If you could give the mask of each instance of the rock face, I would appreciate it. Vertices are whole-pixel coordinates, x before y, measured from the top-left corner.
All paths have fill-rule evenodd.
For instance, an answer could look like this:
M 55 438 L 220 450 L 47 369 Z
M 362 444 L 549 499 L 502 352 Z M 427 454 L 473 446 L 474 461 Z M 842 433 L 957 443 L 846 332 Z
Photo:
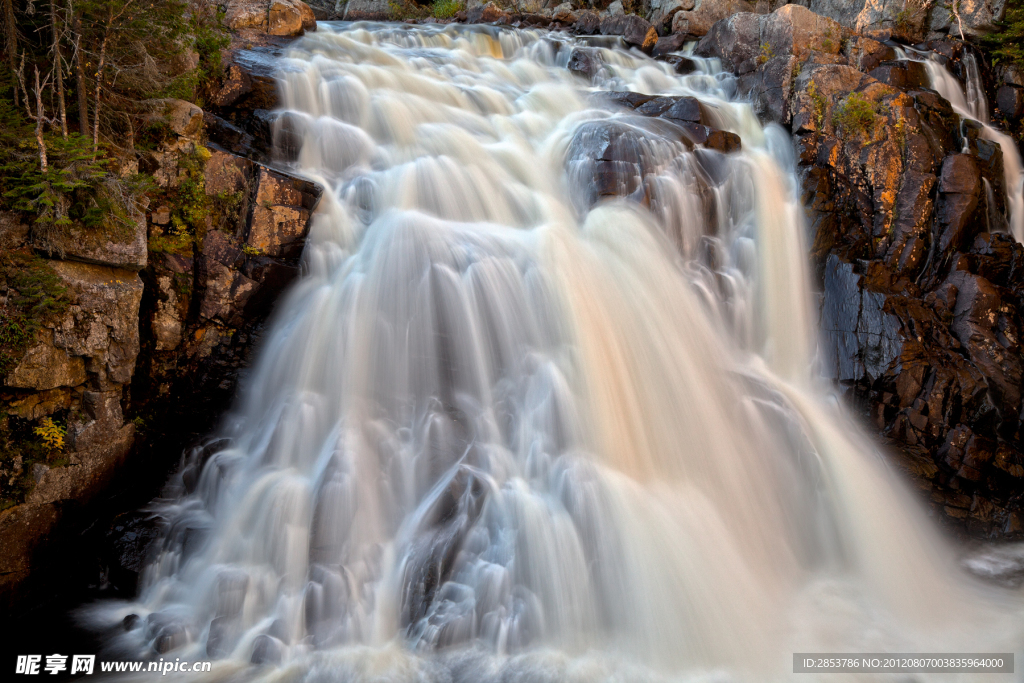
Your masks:
M 67 511 L 92 502 L 122 467 L 136 443 L 136 420 L 147 423 L 147 451 L 160 448 L 161 436 L 180 454 L 183 425 L 210 429 L 210 418 L 224 409 L 276 297 L 298 273 L 298 261 L 322 189 L 313 183 L 203 142 L 200 137 L 207 114 L 194 105 L 174 100 L 154 103 L 154 115 L 166 124 L 167 136 L 141 162 L 166 194 L 122 231 L 76 229 L 82 237 L 41 266 L 64 292 L 66 310 L 46 318 L 22 356 L 4 378 L 0 393 L 10 420 L 33 421 L 52 415 L 67 425 L 62 457 L 29 464 L 32 484 L 0 516 L 0 604 L 9 604 L 28 575 L 33 556 L 45 550 L 47 537 L 77 524 Z M 28 251 L 31 232 L 6 213 L 0 216 L 0 243 L 6 249 Z M 259 156 L 251 134 L 216 116 L 212 129 Z M 230 74 L 227 85 L 244 85 L 231 95 L 241 101 L 254 96 L 255 70 Z M 191 219 L 172 198 L 186 183 L 193 203 Z M 192 230 L 183 238 L 174 232 L 187 218 Z M 247 61 L 235 55 L 231 64 Z
M 227 5 L 225 20 L 229 27 L 236 30 L 253 30 L 275 36 L 299 36 L 307 30 L 315 29 L 316 20 L 312 10 L 307 4 L 299 0 L 231 0 Z
M 699 43 L 697 54 L 719 57 L 724 66 L 740 76 L 739 89 L 749 94 L 760 116 L 792 128 L 822 298 L 821 313 L 824 368 L 900 452 L 900 462 L 917 477 L 937 508 L 975 534 L 1015 534 L 1024 530 L 1020 495 L 1024 488 L 1020 332 L 1024 307 L 1024 248 L 998 230 L 1004 209 L 1001 151 L 983 138 L 976 124 L 962 124 L 948 103 L 930 89 L 922 65 L 896 60 L 894 51 L 875 38 L 895 34 L 879 4 L 810 2 L 827 16 L 817 17 L 803 6 L 787 5 L 769 15 L 735 14 L 716 23 Z M 936 51 L 952 73 L 963 73 L 961 43 L 939 39 L 921 47 Z M 1003 92 L 1008 110 L 1016 108 L 1016 92 Z M 1005 79 L 1003 88 L 1018 87 Z
M 387 0 L 349 0 L 345 5 L 344 15 L 343 16 L 345 21 L 359 21 L 363 20 L 380 21 L 388 19 L 390 14 Z
M 11 416 L 32 421 L 62 410 L 67 415 L 66 464 L 55 466 L 37 463 L 33 467 L 34 485 L 21 504 L 0 512 L 0 543 L 4 551 L 0 566 L 0 601 L 7 602 L 14 588 L 28 576 L 33 550 L 59 521 L 67 504 L 86 502 L 104 487 L 133 444 L 134 424 L 125 421 L 120 408 L 126 385 L 132 378 L 140 348 L 139 313 L 144 285 L 136 271 L 71 261 L 50 261 L 46 266 L 55 272 L 71 304 L 63 315 L 45 321 L 20 363 L 4 379 L 3 395 Z

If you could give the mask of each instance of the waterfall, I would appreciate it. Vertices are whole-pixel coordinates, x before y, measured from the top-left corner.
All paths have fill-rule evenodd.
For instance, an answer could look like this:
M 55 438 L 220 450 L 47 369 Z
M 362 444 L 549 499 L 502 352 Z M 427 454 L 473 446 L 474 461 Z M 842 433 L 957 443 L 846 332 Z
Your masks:
M 1007 199 L 1007 220 L 1011 233 L 1017 241 L 1024 242 L 1024 168 L 1018 146 L 1010 136 L 994 128 L 989 121 L 988 105 L 981 79 L 976 57 L 973 52 L 965 51 L 962 59 L 966 72 L 966 85 L 962 87 L 957 78 L 938 62 L 931 59 L 922 60 L 927 70 L 933 89 L 950 102 L 953 109 L 961 117 L 974 120 L 982 125 L 982 137 L 999 145 L 1002 151 L 1004 182 Z
M 367 681 L 761 681 L 789 679 L 793 652 L 1010 651 L 1021 643 L 1020 593 L 981 583 L 964 573 L 909 491 L 815 373 L 816 328 L 791 140 L 779 126 L 761 127 L 748 104 L 735 101 L 736 81 L 709 61 L 687 77 L 634 51 L 595 45 L 558 33 L 486 27 L 356 24 L 325 24 L 293 45 L 279 67 L 288 122 L 303 138 L 297 169 L 327 187 L 304 254 L 304 275 L 280 302 L 264 346 L 221 438 L 193 456 L 172 495 L 156 505 L 166 529 L 134 601 L 104 603 L 90 612 L 95 623 L 111 626 L 109 647 L 125 656 L 215 660 L 212 680 Z M 603 104 L 596 92 L 609 90 L 696 97 L 718 127 L 741 135 L 743 150 L 727 154 L 684 144 L 674 125 Z M 573 48 L 591 48 L 601 64 L 592 85 L 566 70 Z M 594 179 L 617 187 L 626 199 L 603 198 Z

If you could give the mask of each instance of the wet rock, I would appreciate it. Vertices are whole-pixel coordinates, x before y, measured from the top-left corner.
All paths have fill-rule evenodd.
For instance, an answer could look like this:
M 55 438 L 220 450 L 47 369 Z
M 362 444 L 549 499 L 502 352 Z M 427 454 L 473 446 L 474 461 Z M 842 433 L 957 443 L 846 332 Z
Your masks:
M 757 67 L 753 73 L 742 77 L 739 84 L 740 92 L 748 94 L 753 103 L 755 111 L 763 120 L 773 121 L 782 125 L 789 125 L 792 119 L 792 114 L 790 104 L 794 89 L 796 79 L 794 75 L 799 65 L 796 57 L 782 55 L 771 59 Z
M 753 71 L 757 66 L 761 55 L 760 36 L 762 17 L 750 12 L 741 12 L 715 23 L 702 33 L 703 37 L 695 49 L 695 54 L 706 57 L 719 57 L 724 68 L 740 75 Z M 676 15 L 673 25 L 673 32 L 687 33 L 676 27 L 685 13 L 681 12 Z
M 980 172 L 976 161 L 972 156 L 965 154 L 953 154 L 944 159 L 939 180 L 939 191 L 945 193 L 956 193 L 974 195 L 979 195 L 981 188 L 981 182 Z
M 142 621 L 139 615 L 133 613 L 124 617 L 122 621 L 122 627 L 126 632 L 134 630 L 142 626 Z
M 753 5 L 743 0 L 697 0 L 693 10 L 685 10 L 676 12 L 672 18 L 671 33 L 679 33 L 697 38 L 706 35 L 715 23 L 738 13 L 752 13 L 755 9 Z
M 704 147 L 723 153 L 728 153 L 742 149 L 741 140 L 739 136 L 731 132 L 719 130 L 710 130 L 704 143 Z
M 844 262 L 834 256 L 829 256 L 826 266 L 821 325 L 824 337 L 823 350 L 827 375 L 841 382 L 858 381 L 865 377 L 873 380 L 885 372 L 894 359 L 898 358 L 902 346 L 897 318 L 884 311 L 885 297 L 882 293 L 868 291 L 864 287 L 862 277 L 853 272 L 852 264 Z
M 227 121 L 208 112 L 204 112 L 204 129 L 210 142 L 221 147 L 234 154 L 244 156 L 253 153 L 254 138 L 248 133 Z
M 630 197 L 643 195 L 642 180 L 644 173 L 644 161 L 648 153 L 646 137 L 642 131 L 633 127 L 615 123 L 593 122 L 579 126 L 570 143 L 566 161 L 574 198 L 581 210 L 587 209 L 603 197 L 614 196 Z
M 908 170 L 903 176 L 893 213 L 890 243 L 886 253 L 887 263 L 898 273 L 918 274 L 927 256 L 930 239 L 930 228 L 934 202 L 932 193 L 937 181 L 936 175 Z
M 906 60 L 899 60 L 895 61 L 885 61 L 870 71 L 869 75 L 879 81 L 888 85 L 905 90 L 926 87 L 930 87 L 930 78 L 923 63 Z
M 648 101 L 655 99 L 655 96 L 629 91 L 598 91 L 590 95 L 591 101 L 601 106 L 610 106 L 623 107 L 629 109 L 634 109 Z
M 570 71 L 589 80 L 595 75 L 600 68 L 601 64 L 596 50 L 591 48 L 585 48 L 577 47 L 572 50 L 567 67 Z
M 663 60 L 673 65 L 677 74 L 684 75 L 692 73 L 698 70 L 697 63 L 692 59 L 678 55 L 669 55 Z M 657 45 L 655 49 L 657 52 Z
M 252 654 L 250 659 L 250 663 L 257 664 L 278 664 L 282 661 L 284 652 L 284 644 L 278 639 L 268 635 L 264 634 L 256 637 L 254 641 Z
M 486 487 L 468 468 L 462 467 L 449 484 L 438 496 L 422 521 L 406 566 L 401 616 L 402 624 L 407 627 L 414 625 L 427 615 L 435 598 L 451 576 L 459 552 L 480 515 L 487 493 Z
M 1024 115 L 1024 88 L 1011 85 L 1004 85 L 998 89 L 996 97 L 996 105 L 1001 115 L 1004 119 L 1011 120 L 1017 119 Z
M 635 15 L 618 15 L 605 17 L 601 23 L 600 30 L 603 35 L 620 35 L 628 45 L 638 47 L 643 51 L 649 53 L 654 49 L 658 39 L 657 32 L 647 21 Z
M 680 51 L 686 42 L 686 35 L 676 33 L 661 37 L 657 40 L 656 44 L 651 53 L 654 58 L 662 58 L 670 53 Z M 691 62 L 692 65 L 692 60 L 686 60 Z
M 233 52 L 226 64 L 224 75 L 219 87 L 211 96 L 210 105 L 224 113 L 225 117 L 249 131 L 245 119 L 253 111 L 258 109 L 273 110 L 278 104 L 278 97 L 276 77 L 279 50 L 271 47 L 255 47 Z
M 152 641 L 154 651 L 159 654 L 164 654 L 187 644 L 190 640 L 190 630 L 185 622 L 173 615 L 162 612 L 153 612 L 146 618 L 146 629 L 147 635 Z
M 980 174 L 975 158 L 965 154 L 955 154 L 946 158 L 943 163 L 939 183 L 940 196 L 938 201 L 936 247 L 941 255 L 945 257 L 972 241 L 976 233 L 984 226 L 975 220 L 980 198 L 981 182 Z
M 312 182 L 260 166 L 254 180 L 255 190 L 252 212 L 243 238 L 249 246 L 268 256 L 289 258 L 296 257 L 301 253 L 309 227 L 309 221 L 322 193 L 321 187 Z

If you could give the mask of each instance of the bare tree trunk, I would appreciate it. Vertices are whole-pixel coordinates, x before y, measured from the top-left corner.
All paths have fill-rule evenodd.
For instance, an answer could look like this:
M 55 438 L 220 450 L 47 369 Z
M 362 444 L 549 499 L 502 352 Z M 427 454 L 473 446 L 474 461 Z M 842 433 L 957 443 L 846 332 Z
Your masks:
M 40 84 L 38 67 L 34 67 L 34 77 L 36 108 L 36 122 L 35 135 L 39 150 L 40 164 L 41 169 L 44 173 L 48 169 L 47 151 L 43 135 L 44 113 L 42 95 L 42 88 Z
M 108 30 L 105 34 L 101 46 L 100 55 L 96 75 L 96 85 L 94 105 L 93 146 L 93 156 L 95 157 L 98 151 L 98 146 L 101 100 L 103 70 L 105 65 L 106 53 L 109 31 L 109 23 Z
M 80 133 L 84 136 L 87 134 L 89 122 L 88 107 L 88 98 L 84 65 L 84 61 L 81 49 L 82 28 L 80 15 L 72 10 L 72 1 L 68 0 L 68 12 L 72 20 L 72 25 L 74 36 L 74 50 L 76 85 L 79 113 L 78 113 Z
M 61 53 L 58 26 L 58 17 L 56 5 L 56 0 L 50 0 L 50 15 L 53 37 L 53 47 L 54 71 L 62 136 L 67 140 L 68 134 L 63 75 L 63 59 Z
M 25 54 L 23 51 L 21 58 L 20 64 L 16 72 L 18 83 L 24 96 L 24 106 L 25 104 L 27 114 L 30 119 L 34 118 L 32 112 L 29 97 L 25 83 L 24 71 L 25 63 Z M 15 92 L 18 88 L 18 85 L 15 86 Z

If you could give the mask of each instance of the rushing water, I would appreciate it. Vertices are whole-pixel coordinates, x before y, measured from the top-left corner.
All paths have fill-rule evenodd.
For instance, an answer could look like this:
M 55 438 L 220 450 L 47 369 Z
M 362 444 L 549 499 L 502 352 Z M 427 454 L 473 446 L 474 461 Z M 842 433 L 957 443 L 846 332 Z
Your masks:
M 973 52 L 965 51 L 963 58 L 966 74 L 966 83 L 962 86 L 955 76 L 935 60 L 923 59 L 933 87 L 941 96 L 948 100 L 956 113 L 962 117 L 978 121 L 982 126 L 982 137 L 999 145 L 1002 151 L 1007 208 L 1007 221 L 1010 232 L 1018 242 L 1024 242 L 1024 168 L 1016 142 L 1008 135 L 994 128 L 989 121 L 988 103 L 985 94 L 976 58 Z
M 709 63 L 689 77 L 636 53 L 604 47 L 596 88 L 699 96 L 719 126 L 742 135 L 744 151 L 726 155 L 685 146 L 669 126 L 598 105 L 566 67 L 574 40 L 563 35 L 480 27 L 325 25 L 296 44 L 281 65 L 284 101 L 304 139 L 297 166 L 327 187 L 304 257 L 304 276 L 286 296 L 221 444 L 204 464 L 196 456 L 177 483 L 179 496 L 157 506 L 167 528 L 136 602 L 103 604 L 91 616 L 112 625 L 110 648 L 126 656 L 216 660 L 212 679 L 287 681 L 788 681 L 794 652 L 1013 651 L 1021 644 L 1020 593 L 978 583 L 956 567 L 955 557 L 872 446 L 815 376 L 815 330 L 800 209 L 794 198 L 792 145 L 780 127 L 761 128 L 748 106 L 730 101 L 736 82 Z M 611 131 L 626 135 L 647 174 L 640 180 L 630 164 L 611 165 L 615 182 L 635 188 L 635 200 L 594 201 L 592 151 Z M 142 620 L 128 632 L 118 622 L 132 612 Z

